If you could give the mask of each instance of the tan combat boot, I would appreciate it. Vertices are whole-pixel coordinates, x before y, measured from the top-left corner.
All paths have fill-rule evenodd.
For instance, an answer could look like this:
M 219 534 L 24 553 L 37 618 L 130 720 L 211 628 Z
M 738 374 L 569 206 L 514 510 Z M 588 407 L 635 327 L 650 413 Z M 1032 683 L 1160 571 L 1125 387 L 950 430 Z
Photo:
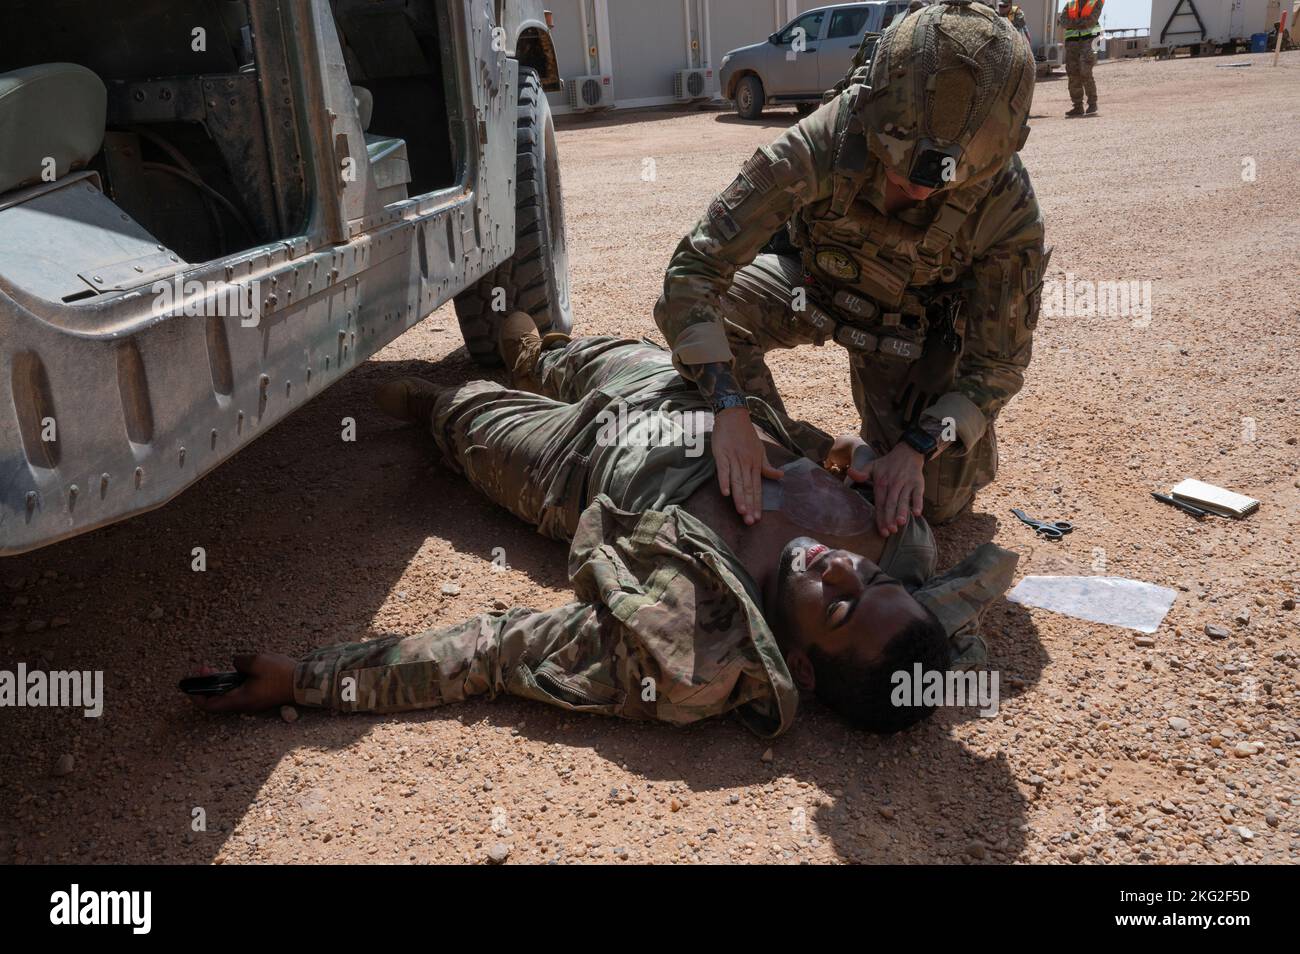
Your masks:
M 540 390 L 540 380 L 537 375 L 537 362 L 542 350 L 542 339 L 531 316 L 520 310 L 509 314 L 498 328 L 498 349 L 506 368 L 511 386 L 518 389 L 536 392 Z
M 444 388 L 425 379 L 411 376 L 396 378 L 383 383 L 373 391 L 375 403 L 383 413 L 395 419 L 428 425 L 435 401 Z

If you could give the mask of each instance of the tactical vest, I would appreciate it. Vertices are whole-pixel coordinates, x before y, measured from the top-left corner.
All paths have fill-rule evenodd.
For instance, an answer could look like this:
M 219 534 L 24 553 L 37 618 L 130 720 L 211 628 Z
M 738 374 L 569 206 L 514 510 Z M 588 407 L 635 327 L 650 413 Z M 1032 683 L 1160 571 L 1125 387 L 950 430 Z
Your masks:
M 791 240 L 799 250 L 812 298 L 802 316 L 820 332 L 850 349 L 913 362 L 923 355 L 929 338 L 941 338 L 948 349 L 958 353 L 965 326 L 958 281 L 972 263 L 951 247 L 958 231 L 992 186 L 992 179 L 952 192 L 926 227 L 916 227 L 870 208 L 867 214 L 854 214 L 855 200 L 870 176 L 868 146 L 858 107 L 859 97 L 869 94 L 870 87 L 854 85 L 837 121 L 831 197 L 801 208 L 790 222 Z
M 1064 9 L 1066 20 L 1077 20 L 1090 18 L 1100 4 L 1098 0 L 1071 0 Z M 1097 24 L 1088 27 L 1072 29 L 1067 27 L 1064 32 L 1065 40 L 1088 38 L 1095 36 L 1099 31 Z

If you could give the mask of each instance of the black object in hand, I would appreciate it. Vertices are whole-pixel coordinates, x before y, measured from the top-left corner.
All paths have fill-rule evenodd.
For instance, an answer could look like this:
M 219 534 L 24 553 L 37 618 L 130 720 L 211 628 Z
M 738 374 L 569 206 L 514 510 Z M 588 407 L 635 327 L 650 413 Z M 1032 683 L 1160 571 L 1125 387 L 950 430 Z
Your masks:
M 245 674 L 238 672 L 224 672 L 207 675 L 188 677 L 179 681 L 179 689 L 186 694 L 206 696 L 223 694 L 241 685 L 246 679 Z

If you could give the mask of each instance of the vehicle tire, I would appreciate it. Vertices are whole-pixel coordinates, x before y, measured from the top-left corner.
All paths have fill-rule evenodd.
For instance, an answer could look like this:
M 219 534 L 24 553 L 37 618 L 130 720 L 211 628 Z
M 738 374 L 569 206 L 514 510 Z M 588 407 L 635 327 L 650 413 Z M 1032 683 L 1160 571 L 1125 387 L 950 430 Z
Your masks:
M 500 323 L 510 312 L 523 311 L 532 316 L 540 331 L 571 332 L 573 322 L 567 246 L 553 117 L 536 71 L 521 66 L 516 137 L 516 234 L 514 255 L 455 298 L 454 305 L 466 347 L 474 361 L 487 367 L 501 364 L 495 336 Z M 494 297 L 505 308 L 493 310 Z M 504 289 L 504 302 L 496 292 L 496 288 Z
M 759 118 L 763 112 L 764 102 L 764 92 L 761 80 L 756 75 L 749 75 L 742 78 L 738 83 L 735 94 L 736 110 L 741 119 L 750 120 Z
M 797 103 L 795 107 L 796 114 L 801 118 L 805 117 L 813 112 L 817 108 L 817 104 L 807 103 Z

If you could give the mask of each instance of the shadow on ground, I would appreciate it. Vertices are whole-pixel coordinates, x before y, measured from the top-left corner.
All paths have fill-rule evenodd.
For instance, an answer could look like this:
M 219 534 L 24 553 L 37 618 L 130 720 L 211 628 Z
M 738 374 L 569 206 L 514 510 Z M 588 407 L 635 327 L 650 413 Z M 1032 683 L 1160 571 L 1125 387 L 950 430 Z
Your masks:
M 9 809 L 0 825 L 0 861 L 210 862 L 217 855 L 277 764 L 299 750 L 345 750 L 367 735 L 375 719 L 306 717 L 293 728 L 272 717 L 216 717 L 197 712 L 175 689 L 176 680 L 204 661 L 222 668 L 236 650 L 259 649 L 297 655 L 321 644 L 363 638 L 406 567 L 433 532 L 471 559 L 489 560 L 483 540 L 508 547 L 513 567 L 544 587 L 566 589 L 564 549 L 480 498 L 467 484 L 438 463 L 431 438 L 380 416 L 368 397 L 375 383 L 397 374 L 418 374 L 448 384 L 483 376 L 460 349 L 441 361 L 369 362 L 162 509 L 0 564 L 7 590 L 25 596 L 31 614 L 67 616 L 69 625 L 3 636 L 4 666 L 105 671 L 105 713 L 97 720 L 63 709 L 5 709 L 0 761 L 0 799 Z M 682 730 L 575 716 L 508 699 L 413 715 L 407 719 L 484 718 L 515 723 L 526 710 L 526 736 L 590 751 L 651 779 L 682 782 L 694 793 L 767 784 L 783 774 L 841 794 L 803 810 L 843 859 L 865 861 L 935 861 L 959 857 L 978 835 L 998 857 L 1014 857 L 1022 843 L 1023 799 L 1003 758 L 978 758 L 952 737 L 953 714 L 896 737 L 876 738 L 852 730 L 809 701 L 794 731 L 773 745 L 777 758 L 769 765 L 757 757 L 768 746 L 729 719 Z M 989 614 L 995 660 L 1012 660 L 1021 681 L 1036 682 L 1045 657 L 1024 611 L 1005 603 Z M 976 513 L 940 533 L 943 565 L 994 534 L 996 520 Z M 355 417 L 359 439 L 341 444 L 339 421 Z M 206 547 L 208 571 L 191 571 L 192 547 Z M 71 774 L 56 776 L 51 769 L 67 753 L 75 757 Z M 200 812 L 207 831 L 192 830 Z

